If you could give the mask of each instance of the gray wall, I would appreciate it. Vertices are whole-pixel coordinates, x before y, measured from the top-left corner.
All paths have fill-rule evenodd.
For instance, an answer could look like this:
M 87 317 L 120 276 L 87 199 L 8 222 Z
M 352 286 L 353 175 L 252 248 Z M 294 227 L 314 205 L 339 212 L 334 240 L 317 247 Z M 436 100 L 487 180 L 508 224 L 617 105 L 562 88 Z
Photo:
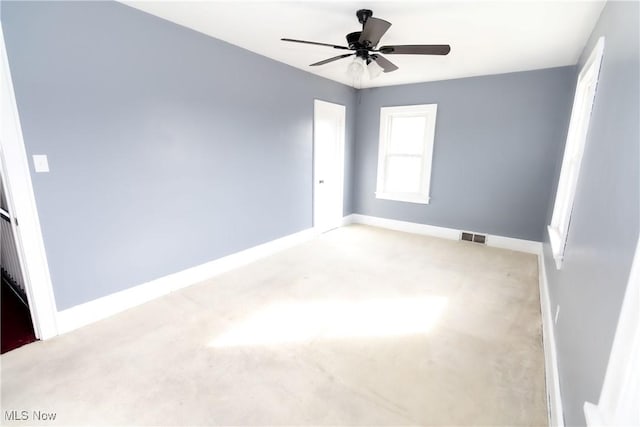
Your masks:
M 363 90 L 358 93 L 354 189 L 354 209 L 356 213 L 532 240 L 541 241 L 554 174 L 558 145 L 563 143 L 566 133 L 574 73 L 573 67 L 559 68 Z M 426 205 L 375 199 L 380 108 L 386 106 L 421 104 L 438 103 L 432 171 L 430 204 Z
M 52 172 L 32 175 L 57 306 L 64 309 L 312 226 L 312 125 L 314 97 L 347 105 L 347 124 L 354 123 L 354 89 L 312 75 L 115 2 L 2 2 L 2 21 L 28 156 L 47 153 Z M 353 130 L 348 126 L 346 163 L 352 164 Z M 346 184 L 344 213 L 351 213 L 351 184 Z
M 554 264 L 548 240 L 545 241 L 545 263 L 550 289 L 552 310 L 560 304 L 560 312 L 556 332 L 561 391 L 567 425 L 584 425 L 583 405 L 585 400 L 597 404 L 602 385 L 639 232 L 640 204 L 640 86 L 639 45 L 640 9 L 639 2 L 610 2 L 606 5 L 583 53 L 579 65 L 580 69 L 600 36 L 605 36 L 605 47 L 599 82 L 574 205 L 563 267 L 558 271 Z M 559 161 L 554 182 L 557 182 L 563 146 L 557 155 Z M 547 222 L 550 222 L 555 194 L 550 201 Z

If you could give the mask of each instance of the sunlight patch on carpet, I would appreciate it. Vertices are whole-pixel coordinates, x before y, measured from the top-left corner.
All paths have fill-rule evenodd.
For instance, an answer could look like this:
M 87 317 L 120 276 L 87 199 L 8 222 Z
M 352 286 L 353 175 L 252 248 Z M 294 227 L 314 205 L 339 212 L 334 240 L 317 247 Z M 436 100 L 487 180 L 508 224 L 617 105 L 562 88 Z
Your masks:
M 225 347 L 263 345 L 309 341 L 319 339 L 369 338 L 424 334 L 428 333 L 442 316 L 448 301 L 447 297 L 430 296 L 410 298 L 391 298 L 354 301 L 338 300 L 321 300 L 309 302 L 274 303 L 248 317 L 214 339 L 209 345 L 213 347 Z

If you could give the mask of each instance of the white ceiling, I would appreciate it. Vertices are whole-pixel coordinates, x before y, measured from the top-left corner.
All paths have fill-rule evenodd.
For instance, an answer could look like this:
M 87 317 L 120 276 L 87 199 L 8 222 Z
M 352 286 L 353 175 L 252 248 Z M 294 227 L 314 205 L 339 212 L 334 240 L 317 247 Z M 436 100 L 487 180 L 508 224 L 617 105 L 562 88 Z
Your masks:
M 303 70 L 349 85 L 355 85 L 346 72 L 350 58 L 317 67 L 307 65 L 345 52 L 327 47 L 303 45 L 279 41 L 283 37 L 346 45 L 345 34 L 362 29 L 354 13 L 361 8 L 372 9 L 375 16 L 393 23 L 379 45 L 406 44 L 451 44 L 451 53 L 445 56 L 387 55 L 400 69 L 371 80 L 365 77 L 357 87 L 373 87 L 538 69 L 575 64 L 603 8 L 605 1 L 532 1 L 514 0 L 492 1 L 328 1 L 320 2 L 292 1 L 284 2 L 262 1 L 127 1 L 123 3 Z

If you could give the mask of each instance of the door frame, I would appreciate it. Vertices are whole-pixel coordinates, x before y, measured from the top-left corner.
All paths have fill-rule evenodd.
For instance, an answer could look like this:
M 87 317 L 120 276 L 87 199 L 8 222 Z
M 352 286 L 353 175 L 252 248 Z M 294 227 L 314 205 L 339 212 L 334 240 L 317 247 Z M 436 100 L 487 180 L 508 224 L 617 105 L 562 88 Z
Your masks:
M 313 226 L 318 231 L 323 232 L 328 230 L 318 230 L 318 220 L 319 202 L 318 197 L 319 191 L 319 177 L 317 176 L 318 166 L 317 167 L 318 157 L 317 153 L 318 147 L 316 139 L 315 127 L 316 123 L 316 116 L 318 113 L 318 106 L 322 105 L 326 107 L 334 108 L 341 113 L 342 120 L 340 125 L 341 127 L 338 151 L 339 155 L 337 160 L 339 165 L 340 174 L 339 181 L 342 184 L 338 186 L 339 190 L 335 197 L 339 199 L 337 205 L 340 211 L 336 213 L 336 223 L 334 228 L 340 227 L 344 214 L 344 196 L 345 174 L 345 150 L 346 128 L 346 106 L 341 104 L 336 103 L 316 98 L 314 99 L 313 120 L 313 210 Z
M 586 401 L 583 408 L 588 427 L 594 426 L 637 425 L 640 419 L 637 409 L 638 399 L 640 399 L 640 388 L 638 384 L 640 377 L 640 317 L 637 310 L 640 305 L 640 238 L 638 238 L 628 282 L 619 317 L 600 396 L 597 404 Z
M 23 271 L 25 286 L 36 337 L 42 340 L 58 335 L 57 322 L 57 312 L 50 273 L 48 265 L 30 172 L 28 159 L 23 137 L 11 75 L 1 21 L 0 22 L 0 83 L 2 87 L 0 103 L 0 159 L 7 194 L 7 202 L 12 213 L 19 221 L 15 231 L 16 244 Z

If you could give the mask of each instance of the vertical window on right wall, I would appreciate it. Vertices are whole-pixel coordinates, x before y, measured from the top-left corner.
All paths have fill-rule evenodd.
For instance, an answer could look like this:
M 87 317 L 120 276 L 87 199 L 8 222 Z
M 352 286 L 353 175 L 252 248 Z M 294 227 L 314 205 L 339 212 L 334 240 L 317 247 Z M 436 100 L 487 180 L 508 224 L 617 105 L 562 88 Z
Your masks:
M 590 119 L 595 98 L 604 48 L 604 37 L 601 36 L 579 74 L 573 105 L 561 170 L 551 223 L 548 227 L 551 247 L 557 268 L 561 269 L 569 229 L 576 190 L 579 176 L 580 168 L 588 133 Z

